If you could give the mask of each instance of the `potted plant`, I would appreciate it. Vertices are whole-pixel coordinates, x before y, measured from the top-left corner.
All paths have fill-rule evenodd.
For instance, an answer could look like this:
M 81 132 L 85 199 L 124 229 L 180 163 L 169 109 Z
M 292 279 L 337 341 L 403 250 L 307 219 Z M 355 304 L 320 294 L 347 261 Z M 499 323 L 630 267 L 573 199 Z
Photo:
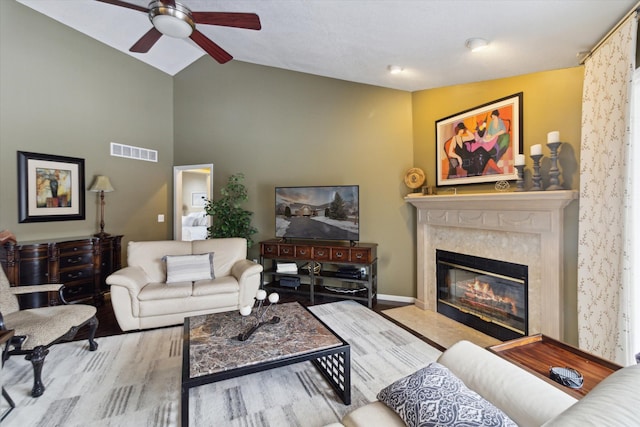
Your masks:
M 251 217 L 253 213 L 241 207 L 241 203 L 248 200 L 247 190 L 242 182 L 245 174 L 237 173 L 230 176 L 226 185 L 220 190 L 222 197 L 217 200 L 205 200 L 205 210 L 206 214 L 212 217 L 211 225 L 208 229 L 208 238 L 216 238 L 241 237 L 246 239 L 248 247 L 251 247 L 254 242 L 251 236 L 257 232 L 257 229 L 251 225 Z

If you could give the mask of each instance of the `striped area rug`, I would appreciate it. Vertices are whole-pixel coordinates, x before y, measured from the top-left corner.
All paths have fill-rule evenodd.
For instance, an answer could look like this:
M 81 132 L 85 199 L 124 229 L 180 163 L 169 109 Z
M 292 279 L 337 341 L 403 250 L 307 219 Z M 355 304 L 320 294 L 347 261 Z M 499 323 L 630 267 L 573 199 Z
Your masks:
M 171 327 L 102 338 L 98 339 L 99 349 L 95 352 L 88 352 L 86 340 L 53 346 L 42 370 L 46 389 L 44 396 L 34 399 L 29 396 L 33 378 L 31 364 L 20 357 L 13 357 L 7 361 L 2 371 L 2 382 L 17 406 L 3 422 L 1 426 L 119 426 L 180 426 L 180 392 L 182 340 L 182 327 Z M 310 307 L 311 311 L 351 345 L 352 383 L 352 405 L 345 406 L 313 365 L 307 362 L 193 388 L 190 395 L 190 426 L 283 427 L 287 426 L 318 427 L 338 421 L 348 412 L 373 400 L 382 387 L 436 360 L 440 352 L 376 313 L 353 301 L 343 301 Z

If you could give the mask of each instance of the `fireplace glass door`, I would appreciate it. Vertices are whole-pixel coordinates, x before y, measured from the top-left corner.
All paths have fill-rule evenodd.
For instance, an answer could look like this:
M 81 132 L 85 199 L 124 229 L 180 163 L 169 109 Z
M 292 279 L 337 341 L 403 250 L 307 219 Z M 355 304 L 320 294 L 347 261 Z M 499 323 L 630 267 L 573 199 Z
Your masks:
M 436 250 L 436 260 L 438 295 L 437 310 L 444 315 L 501 340 L 509 340 L 527 335 L 527 282 L 528 270 L 527 266 L 445 251 Z

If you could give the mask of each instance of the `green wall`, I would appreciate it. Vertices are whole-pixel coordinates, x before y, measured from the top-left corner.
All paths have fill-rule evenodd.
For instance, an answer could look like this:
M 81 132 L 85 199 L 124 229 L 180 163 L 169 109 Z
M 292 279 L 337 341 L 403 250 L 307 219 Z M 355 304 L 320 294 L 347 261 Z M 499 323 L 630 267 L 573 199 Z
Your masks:
M 12 229 L 21 241 L 92 234 L 98 230 L 97 195 L 87 192 L 87 220 L 81 221 L 18 224 L 16 150 L 85 158 L 87 187 L 95 174 L 109 175 L 116 191 L 107 195 L 106 232 L 126 234 L 125 241 L 172 238 L 172 165 L 214 163 L 216 196 L 230 174 L 243 171 L 249 191 L 248 209 L 254 211 L 254 224 L 260 231 L 255 240 L 274 237 L 273 186 L 359 184 L 361 191 L 361 240 L 379 243 L 379 289 L 382 294 L 415 297 L 415 212 L 402 198 L 410 191 L 403 184 L 404 171 L 413 166 L 424 168 L 430 185 L 435 184 L 435 120 L 517 92 L 524 92 L 524 154 L 532 144 L 545 143 L 547 131 L 559 130 L 565 144 L 560 155 L 570 188 L 579 189 L 578 174 L 582 78 L 581 67 L 409 93 L 233 61 L 222 66 L 205 56 L 173 78 L 13 1 L 0 1 L 0 208 L 0 229 Z M 572 206 L 568 214 L 566 282 L 568 286 L 567 318 L 573 319 L 575 307 L 577 208 Z M 158 150 L 158 164 L 109 156 L 111 141 Z M 459 187 L 460 191 L 492 191 L 492 185 Z M 167 223 L 157 223 L 157 214 L 165 214 Z M 572 337 L 572 319 L 567 326 Z M 258 256 L 256 246 L 250 255 Z
M 175 77 L 175 164 L 214 163 L 214 197 L 230 175 L 237 172 L 244 172 L 250 200 L 245 207 L 254 212 L 254 224 L 259 231 L 255 241 L 274 237 L 274 186 L 356 184 L 360 186 L 360 241 L 378 243 L 379 292 L 383 294 L 415 296 L 415 270 L 413 209 L 402 200 L 408 191 L 403 182 L 404 171 L 413 166 L 413 147 L 410 93 L 233 61 L 222 66 L 204 57 Z M 257 244 L 250 252 L 252 257 L 258 257 Z
M 17 204 L 17 151 L 24 151 L 82 158 L 85 162 L 86 187 L 90 185 L 96 174 L 108 174 L 116 191 L 106 195 L 105 232 L 125 234 L 125 240 L 142 240 L 166 238 L 171 232 L 170 223 L 157 224 L 157 214 L 170 212 L 173 154 L 173 78 L 32 10 L 13 1 L 0 1 L 0 208 L 0 229 L 10 229 L 23 241 L 61 237 L 87 236 L 98 231 L 99 209 L 97 194 L 86 192 L 86 220 L 19 224 Z M 111 157 L 109 153 L 111 141 L 124 144 L 158 150 L 158 163 Z

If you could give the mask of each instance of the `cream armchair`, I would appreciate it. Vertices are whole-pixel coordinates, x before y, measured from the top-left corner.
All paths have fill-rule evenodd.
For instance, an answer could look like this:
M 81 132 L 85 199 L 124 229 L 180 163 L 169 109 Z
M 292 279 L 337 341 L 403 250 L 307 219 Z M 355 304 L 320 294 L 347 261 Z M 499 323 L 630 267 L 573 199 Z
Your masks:
M 254 298 L 260 285 L 262 265 L 247 259 L 247 241 L 242 238 L 217 238 L 204 240 L 184 241 L 153 241 L 129 242 L 127 250 L 127 266 L 107 277 L 106 282 L 110 285 L 111 301 L 118 324 L 123 331 L 153 328 L 184 323 L 184 318 L 203 314 L 235 310 L 254 303 Z
M 34 375 L 34 383 L 31 395 L 37 397 L 43 394 L 45 390 L 41 377 L 43 364 L 50 347 L 59 342 L 71 340 L 79 329 L 87 324 L 90 328 L 89 339 L 89 351 L 95 351 L 99 345 L 93 340 L 99 323 L 96 317 L 96 308 L 92 306 L 79 304 L 67 305 L 62 295 L 63 284 L 55 284 L 11 287 L 4 270 L 0 266 L 0 330 L 14 330 L 14 335 L 9 341 L 2 358 L 2 364 L 10 357 L 16 355 L 22 355 L 32 363 Z M 57 292 L 59 300 L 64 304 L 54 306 L 21 310 L 16 295 L 35 292 Z

